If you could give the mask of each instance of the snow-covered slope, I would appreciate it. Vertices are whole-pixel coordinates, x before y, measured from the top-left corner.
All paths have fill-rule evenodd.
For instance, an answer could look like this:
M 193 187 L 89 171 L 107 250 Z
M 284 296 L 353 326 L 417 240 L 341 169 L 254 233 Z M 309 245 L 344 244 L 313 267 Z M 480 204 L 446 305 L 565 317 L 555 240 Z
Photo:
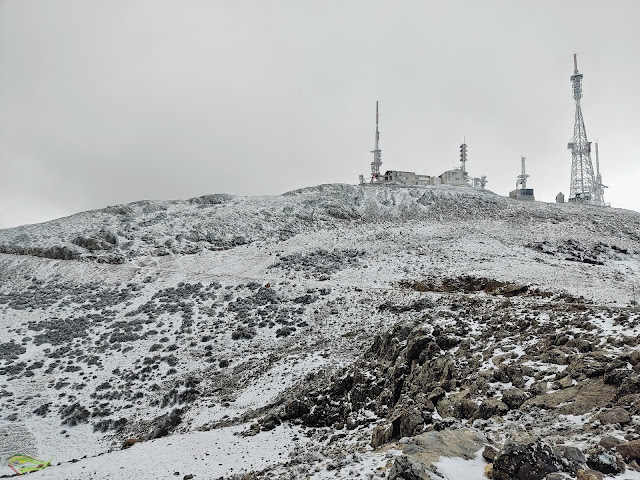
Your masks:
M 183 201 L 144 201 L 80 214 L 50 222 L 0 231 L 0 392 L 0 458 L 19 452 L 55 458 L 54 465 L 33 477 L 58 478 L 119 478 L 120 467 L 139 478 L 167 478 L 175 472 L 209 478 L 265 469 L 281 478 L 343 476 L 384 471 L 398 451 L 370 451 L 372 428 L 385 417 L 364 408 L 358 425 L 332 439 L 336 427 L 309 428 L 308 423 L 273 416 L 275 411 L 342 375 L 371 345 L 376 334 L 386 335 L 400 322 L 426 322 L 435 326 L 438 315 L 462 315 L 455 305 L 473 298 L 483 303 L 483 315 L 491 317 L 495 299 L 514 294 L 513 315 L 526 315 L 527 307 L 553 310 L 555 302 L 575 302 L 582 295 L 593 308 L 614 309 L 628 306 L 640 273 L 640 213 L 578 205 L 518 202 L 483 190 L 449 187 L 424 187 L 323 185 L 271 197 L 236 197 L 219 194 Z M 516 348 L 522 356 L 531 343 L 512 336 L 508 351 L 484 333 L 482 321 L 469 319 L 469 337 L 482 336 L 494 352 L 489 359 Z M 638 335 L 637 327 L 619 328 L 605 314 L 593 327 L 612 335 Z M 264 443 L 273 443 L 273 454 L 264 454 Z M 126 440 L 134 446 L 120 452 Z M 167 460 L 153 461 L 154 454 Z

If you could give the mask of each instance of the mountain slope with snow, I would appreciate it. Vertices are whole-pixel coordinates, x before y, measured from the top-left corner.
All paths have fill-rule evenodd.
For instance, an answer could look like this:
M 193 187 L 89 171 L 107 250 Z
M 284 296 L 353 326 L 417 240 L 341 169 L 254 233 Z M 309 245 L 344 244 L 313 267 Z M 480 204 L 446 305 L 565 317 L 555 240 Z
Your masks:
M 512 361 L 525 366 L 523 381 L 487 381 L 497 398 L 517 383 L 531 399 L 523 414 L 531 415 L 554 389 L 535 391 L 544 371 L 562 373 L 564 364 L 555 364 L 545 352 L 532 349 L 552 328 L 567 329 L 575 344 L 591 330 L 583 328 L 584 316 L 598 335 L 615 339 L 590 350 L 617 358 L 629 358 L 637 344 L 623 339 L 638 336 L 637 314 L 630 305 L 640 273 L 640 213 L 581 205 L 520 202 L 471 188 L 323 185 L 271 197 L 237 197 L 219 194 L 183 201 L 146 201 L 82 213 L 54 221 L 0 231 L 0 411 L 0 458 L 19 451 L 57 460 L 33 478 L 81 478 L 89 470 L 94 478 L 118 478 L 121 465 L 140 478 L 163 478 L 178 472 L 202 478 L 263 471 L 286 478 L 328 477 L 387 473 L 399 450 L 371 451 L 370 442 L 416 392 L 398 392 L 398 398 L 376 399 L 372 382 L 389 389 L 385 364 L 367 361 L 387 355 L 374 338 L 399 341 L 389 361 L 406 362 L 412 337 L 397 325 L 407 325 L 433 340 L 435 330 L 468 341 L 469 346 L 435 342 L 442 358 L 460 353 L 479 359 L 468 375 L 492 374 L 501 357 L 515 351 Z M 283 414 L 294 400 L 323 397 L 355 409 L 359 402 L 345 398 L 335 382 L 349 374 L 361 378 L 371 402 L 351 414 L 311 404 L 336 422 L 318 422 L 302 411 Z M 445 384 L 452 408 L 430 400 L 437 413 L 419 429 L 433 428 L 438 417 L 455 419 L 443 425 L 493 429 L 455 411 L 459 396 L 468 389 L 467 377 Z M 531 315 L 538 310 L 539 320 L 526 333 L 499 326 Z M 417 381 L 421 360 L 400 369 L 405 386 Z M 558 411 L 545 421 L 543 435 L 552 436 L 557 415 L 572 415 Z M 488 398 L 486 393 L 466 393 L 468 401 L 479 405 Z M 263 442 L 273 442 L 278 455 L 260 454 Z M 155 451 L 170 461 L 143 460 Z M 392 434 L 384 444 L 400 440 Z M 120 452 L 127 439 L 132 448 Z M 494 434 L 504 441 L 505 430 Z

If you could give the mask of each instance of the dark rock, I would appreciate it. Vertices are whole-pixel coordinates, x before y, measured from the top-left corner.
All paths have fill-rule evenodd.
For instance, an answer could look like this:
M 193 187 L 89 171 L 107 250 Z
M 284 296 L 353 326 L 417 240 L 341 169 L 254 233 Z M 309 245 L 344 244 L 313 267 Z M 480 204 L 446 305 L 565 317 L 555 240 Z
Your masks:
M 407 364 L 411 365 L 412 361 L 418 359 L 423 350 L 433 341 L 433 337 L 429 335 L 418 335 L 413 337 L 412 337 L 407 340 L 406 355 Z
M 289 420 L 299 418 L 309 413 L 310 410 L 308 405 L 301 401 L 296 399 L 295 399 L 285 404 L 284 411 L 280 417 L 284 420 Z
M 423 429 L 424 421 L 422 414 L 416 408 L 411 408 L 399 413 L 401 414 L 392 421 L 392 424 L 398 422 L 399 428 L 399 438 L 406 437 L 410 437 L 415 435 L 421 433 Z
M 496 480 L 542 480 L 550 473 L 561 471 L 563 465 L 561 460 L 556 457 L 550 446 L 540 441 L 524 444 L 507 444 L 493 462 L 493 478 Z
M 579 470 L 586 467 L 586 457 L 580 449 L 572 446 L 561 445 L 554 448 L 553 451 L 556 457 L 560 459 L 563 465 L 562 471 L 572 473 L 570 474 L 576 475 Z
M 602 447 L 598 446 L 590 454 L 587 459 L 587 465 L 591 468 L 605 474 L 617 474 L 623 472 L 625 469 L 625 464 L 621 457 L 617 455 L 613 452 L 604 450 Z
M 155 426 L 146 437 L 146 440 L 149 440 L 166 436 L 170 433 L 171 430 L 181 423 L 182 419 L 182 409 L 175 409 L 168 413 L 154 419 Z
M 510 409 L 518 409 L 529 397 L 528 393 L 518 388 L 514 388 L 503 391 L 502 400 Z
M 482 402 L 479 406 L 476 415 L 477 418 L 488 419 L 495 415 L 501 416 L 505 414 L 509 411 L 509 407 L 501 401 L 496 399 L 487 399 Z
M 258 421 L 263 431 L 268 431 L 272 430 L 281 423 L 280 419 L 274 414 L 269 414 Z

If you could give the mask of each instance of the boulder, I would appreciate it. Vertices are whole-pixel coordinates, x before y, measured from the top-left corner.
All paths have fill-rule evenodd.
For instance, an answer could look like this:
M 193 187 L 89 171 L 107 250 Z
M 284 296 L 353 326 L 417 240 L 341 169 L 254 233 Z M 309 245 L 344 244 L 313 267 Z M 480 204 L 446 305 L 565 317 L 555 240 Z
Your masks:
M 587 459 L 587 466 L 604 474 L 617 474 L 623 472 L 625 469 L 625 464 L 621 457 L 613 452 L 604 450 L 601 446 L 597 446 L 590 454 Z
M 399 421 L 399 437 L 409 437 L 421 433 L 424 426 L 424 420 L 421 412 L 414 408 L 410 408 L 401 413 L 394 422 Z
M 413 331 L 407 340 L 406 354 L 405 354 L 407 363 L 410 365 L 413 360 L 417 360 L 428 345 L 433 341 L 433 337 L 431 335 L 427 335 L 421 332 L 414 335 Z
M 426 465 L 419 460 L 406 455 L 402 455 L 396 458 L 389 472 L 389 480 L 434 480 L 435 477 L 432 477 L 430 472 Z
M 586 468 L 586 458 L 583 452 L 579 448 L 571 446 L 561 445 L 554 448 L 553 451 L 556 457 L 562 461 L 562 471 L 572 473 L 570 474 L 577 475 L 578 470 Z
M 374 449 L 393 440 L 393 429 L 392 424 L 386 423 L 375 426 L 373 431 L 372 436 L 371 444 Z
M 624 443 L 624 441 L 610 435 L 606 435 L 601 438 L 601 439 L 599 443 L 601 446 L 607 450 L 611 450 L 622 443 Z
M 505 414 L 509 411 L 509 407 L 503 402 L 499 400 L 495 399 L 487 399 L 482 402 L 479 406 L 476 414 L 476 418 L 487 419 L 492 418 L 490 417 L 498 415 L 500 416 Z
M 597 415 L 597 419 L 603 424 L 619 424 L 623 425 L 631 422 L 631 416 L 625 409 L 618 407 L 612 409 L 606 410 Z
M 518 388 L 510 389 L 504 391 L 502 397 L 502 401 L 511 409 L 518 409 L 529 397 L 528 393 Z
M 477 404 L 471 400 L 464 398 L 459 400 L 454 403 L 454 417 L 461 419 L 469 419 L 474 417 L 477 412 L 478 408 Z
M 603 480 L 604 477 L 602 473 L 591 469 L 582 470 L 582 469 L 578 471 L 577 476 L 577 480 Z
M 640 462 L 640 440 L 634 440 L 629 442 L 620 444 L 615 447 L 616 451 L 621 455 L 625 462 L 629 463 L 633 461 Z
M 490 445 L 486 445 L 482 453 L 483 458 L 489 462 L 492 462 L 495 458 L 496 454 L 498 453 L 496 449 Z
M 421 434 L 412 439 L 405 447 L 402 455 L 397 457 L 389 472 L 389 480 L 432 480 L 441 479 L 443 475 L 438 475 L 437 469 L 433 464 L 443 457 L 460 457 L 466 459 L 471 459 L 475 457 L 475 453 L 488 443 L 487 439 L 479 433 L 468 429 L 460 429 L 458 430 L 446 430 L 439 432 L 434 431 Z
M 560 414 L 582 415 L 588 412 L 594 408 L 603 407 L 608 404 L 613 402 L 616 392 L 615 386 L 605 384 L 602 379 L 586 379 L 573 386 L 555 392 L 540 394 L 529 399 L 524 402 L 523 407 L 540 407 L 549 410 L 553 409 L 555 413 Z
M 640 350 L 635 350 L 631 353 L 630 358 L 630 363 L 634 366 L 638 364 L 640 364 Z
M 493 463 L 493 479 L 498 480 L 543 480 L 548 474 L 561 471 L 563 464 L 561 460 L 556 456 L 550 446 L 545 443 L 540 441 L 523 444 L 508 443 L 495 459 Z

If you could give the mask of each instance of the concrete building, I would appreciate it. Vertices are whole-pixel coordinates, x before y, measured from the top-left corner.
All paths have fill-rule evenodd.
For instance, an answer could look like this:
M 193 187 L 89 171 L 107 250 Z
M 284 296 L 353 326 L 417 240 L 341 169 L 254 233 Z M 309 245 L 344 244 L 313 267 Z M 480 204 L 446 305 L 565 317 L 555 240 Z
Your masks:
M 522 189 L 517 189 L 510 192 L 509 195 L 510 198 L 514 198 L 520 200 L 531 201 L 535 201 L 534 193 L 534 189 L 524 189 L 520 188 Z
M 439 176 L 442 184 L 451 185 L 455 185 L 468 186 L 467 175 L 460 167 L 456 169 L 448 170 Z

